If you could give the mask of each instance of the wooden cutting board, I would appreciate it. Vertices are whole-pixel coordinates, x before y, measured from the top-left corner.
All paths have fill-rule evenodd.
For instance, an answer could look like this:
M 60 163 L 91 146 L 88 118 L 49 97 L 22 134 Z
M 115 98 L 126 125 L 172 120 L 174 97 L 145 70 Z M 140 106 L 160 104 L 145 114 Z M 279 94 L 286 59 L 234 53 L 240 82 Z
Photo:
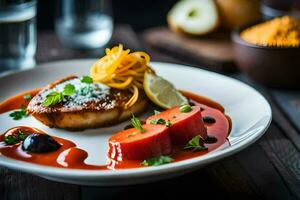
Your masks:
M 203 37 L 194 37 L 178 34 L 171 31 L 166 27 L 157 27 L 145 31 L 142 35 L 143 38 L 151 47 L 156 48 L 164 52 L 169 53 L 181 59 L 189 62 L 212 70 L 226 72 L 231 72 L 237 70 L 233 60 L 233 46 L 230 38 L 230 34 L 222 33 L 214 33 L 208 36 Z

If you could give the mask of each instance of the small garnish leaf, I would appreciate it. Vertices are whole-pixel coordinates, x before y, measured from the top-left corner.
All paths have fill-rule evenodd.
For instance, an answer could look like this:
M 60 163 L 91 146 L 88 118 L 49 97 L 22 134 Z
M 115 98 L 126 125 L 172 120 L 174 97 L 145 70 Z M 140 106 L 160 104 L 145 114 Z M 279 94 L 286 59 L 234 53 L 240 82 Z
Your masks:
M 26 110 L 26 106 L 22 105 L 21 105 L 19 110 L 13 112 L 8 115 L 14 119 L 12 120 L 19 120 L 28 116 L 28 114 Z
M 21 131 L 20 131 L 15 135 L 16 134 L 12 135 L 4 136 L 4 142 L 8 145 L 14 145 L 18 143 L 20 143 L 20 142 L 25 140 L 27 136 L 27 134 L 26 134 Z
M 76 89 L 75 91 L 75 86 L 71 84 L 68 84 L 64 86 L 63 92 L 62 92 L 64 96 L 70 96 L 75 93 Z
M 18 138 L 20 141 L 24 141 L 28 135 L 25 133 L 21 131 L 19 131 Z
M 23 99 L 28 100 L 30 100 L 32 98 L 31 94 L 27 94 L 23 96 Z
M 137 129 L 142 133 L 145 132 L 144 128 L 143 128 L 141 123 L 139 119 L 137 118 L 132 114 L 131 122 L 133 126 Z
M 22 104 L 20 107 L 21 112 L 22 111 L 26 111 L 26 106 Z
M 169 156 L 157 156 L 159 157 L 155 157 L 144 160 L 141 164 L 145 166 L 157 166 L 165 164 L 170 163 L 175 160 Z
M 166 123 L 166 121 L 162 118 L 157 118 L 159 119 L 154 119 L 150 121 L 150 124 L 160 124 L 165 125 Z
M 67 84 L 66 86 L 65 84 L 63 91 L 61 92 L 54 91 L 50 93 L 47 95 L 45 100 L 42 104 L 42 105 L 47 107 L 53 105 L 57 104 L 58 103 L 66 96 L 70 96 L 76 92 L 75 86 L 71 84 Z
M 181 113 L 187 113 L 191 111 L 192 109 L 193 108 L 189 105 L 187 104 L 185 105 L 184 105 L 179 108 Z
M 199 151 L 207 150 L 207 147 L 203 146 L 200 142 L 202 139 L 200 135 L 198 135 L 194 137 L 185 145 L 184 149 L 186 150 Z
M 159 124 L 166 125 L 167 128 L 168 126 L 168 128 L 172 126 L 171 122 L 170 121 L 166 121 L 166 120 L 162 118 L 157 118 L 159 119 L 154 119 L 150 121 L 150 124 Z
M 93 79 L 89 76 L 83 76 L 81 80 L 82 83 L 91 84 L 93 83 Z
M 18 138 L 12 135 L 8 135 L 10 136 L 5 136 L 4 138 L 4 142 L 8 145 L 13 145 L 19 143 L 19 142 Z
M 161 113 L 160 111 L 156 110 L 154 110 L 154 115 Z
M 42 103 L 42 105 L 47 107 L 53 105 L 57 104 L 58 103 L 62 100 L 63 96 L 62 93 L 61 93 L 54 91 L 50 93 L 46 96 L 46 100 Z

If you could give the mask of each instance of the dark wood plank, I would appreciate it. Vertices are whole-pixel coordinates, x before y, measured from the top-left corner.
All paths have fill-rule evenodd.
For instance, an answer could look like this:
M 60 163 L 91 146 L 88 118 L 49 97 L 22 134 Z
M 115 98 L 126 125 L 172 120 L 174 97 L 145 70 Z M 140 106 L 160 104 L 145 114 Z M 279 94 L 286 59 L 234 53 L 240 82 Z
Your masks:
M 177 34 L 171 31 L 166 27 L 156 27 L 145 31 L 142 36 L 144 41 L 150 46 L 157 49 L 186 61 L 192 62 L 192 63 L 204 66 L 211 70 L 215 70 L 229 72 L 236 70 L 233 60 L 233 49 L 232 44 L 230 40 L 230 34 L 227 33 L 217 32 L 209 36 L 203 37 L 188 37 L 187 35 Z
M 299 122 L 300 116 L 300 91 L 298 90 L 284 90 L 272 89 L 274 90 L 270 90 L 270 92 L 272 96 L 278 105 L 282 110 L 289 118 L 297 128 L 299 131 L 300 129 L 300 120 Z
M 269 90 L 270 96 L 273 100 L 276 105 L 277 109 L 278 110 L 282 111 L 280 116 L 276 115 L 276 119 L 281 125 L 283 129 L 291 129 L 292 131 L 291 133 L 289 130 L 289 135 L 300 152 L 300 133 L 299 135 L 300 127 L 300 95 L 299 91 L 278 90 L 272 89 L 273 90 Z M 276 113 L 278 112 L 277 110 Z
M 179 197 L 184 197 L 184 199 L 193 199 L 210 196 L 213 199 L 222 198 L 226 197 L 226 199 L 237 199 L 241 197 L 244 199 L 253 199 L 258 197 L 258 196 L 250 185 L 249 178 L 238 165 L 233 165 L 233 159 L 229 157 L 229 160 L 211 165 L 192 173 L 179 177 L 168 180 L 146 184 L 132 186 L 118 187 L 108 187 L 104 188 L 94 187 L 82 187 L 82 200 L 87 200 L 94 196 L 100 196 L 106 199 L 118 199 L 122 198 L 129 199 L 157 199 L 155 198 L 171 199 Z
M 238 78 L 241 79 L 254 87 L 260 91 L 270 103 L 272 110 L 274 123 L 269 129 L 272 133 L 260 140 L 260 144 L 268 156 L 273 165 L 275 166 L 283 180 L 290 190 L 295 197 L 300 198 L 300 157 L 300 136 L 299 131 L 290 120 L 290 117 L 287 112 L 284 112 L 278 103 L 278 98 L 274 97 L 273 89 L 267 88 L 262 86 L 255 83 L 251 80 L 244 76 L 239 75 Z
M 222 165 L 223 169 L 219 167 L 216 171 L 216 177 L 212 178 L 212 180 L 221 180 L 213 185 L 218 185 L 218 191 L 226 191 L 226 196 L 232 199 L 287 199 L 297 199 L 298 191 L 296 189 L 299 183 L 296 178 L 290 179 L 281 175 L 291 171 L 287 168 L 280 168 L 283 162 L 280 158 L 280 163 L 276 162 L 281 155 L 277 154 L 281 147 L 266 151 L 265 146 L 266 141 L 270 144 L 274 144 L 275 142 L 288 141 L 280 131 L 280 129 L 273 123 L 262 139 L 241 152 L 237 153 L 237 154 L 210 166 Z M 275 130 L 277 134 L 276 140 L 273 142 L 273 136 Z M 294 147 L 290 142 L 286 147 L 293 149 Z M 295 189 L 290 189 L 291 184 L 295 184 Z M 295 161 L 292 157 L 288 162 Z M 291 180 L 289 185 L 286 183 Z M 213 170 L 211 167 L 208 169 Z
M 266 134 L 265 138 L 260 141 L 260 144 L 270 159 L 272 163 L 280 173 L 282 179 L 284 179 L 290 190 L 297 198 L 300 198 L 300 155 L 299 153 L 293 144 L 288 138 L 284 137 L 280 129 L 275 127 L 276 126 L 271 126 L 269 130 L 272 134 Z
M 61 183 L 46 180 L 46 179 L 31 175 L 15 171 L 9 170 L 4 168 L 0 168 L 0 200 L 39 200 L 43 199 L 52 200 L 79 200 L 81 196 L 81 189 L 79 186 Z

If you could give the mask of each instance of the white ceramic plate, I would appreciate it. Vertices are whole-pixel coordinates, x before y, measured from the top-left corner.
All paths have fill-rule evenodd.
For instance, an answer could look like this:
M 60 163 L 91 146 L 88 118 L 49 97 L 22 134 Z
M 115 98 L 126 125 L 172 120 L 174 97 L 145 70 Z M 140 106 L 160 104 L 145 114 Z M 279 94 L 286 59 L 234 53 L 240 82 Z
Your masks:
M 232 118 L 233 126 L 229 138 L 231 146 L 223 147 L 200 157 L 155 167 L 149 167 L 136 169 L 95 171 L 96 170 L 82 170 L 66 169 L 43 166 L 19 161 L 0 156 L 0 165 L 13 169 L 33 174 L 53 180 L 70 183 L 85 185 L 100 185 L 104 186 L 119 185 L 125 185 L 141 183 L 173 177 L 201 168 L 205 165 L 240 151 L 260 138 L 269 126 L 271 119 L 271 110 L 269 105 L 265 98 L 252 88 L 239 81 L 211 72 L 190 67 L 180 65 L 165 63 L 154 62 L 150 64 L 157 72 L 160 75 L 172 82 L 177 88 L 189 91 L 206 96 L 222 104 L 225 108 L 226 113 Z M 89 74 L 89 69 L 94 60 L 74 60 L 54 62 L 41 65 L 34 69 L 23 71 L 0 78 L 1 101 L 20 92 L 41 87 L 60 78 L 73 74 L 80 75 L 84 75 Z M 125 123 L 112 127 L 89 130 L 78 132 L 69 132 L 64 130 L 52 129 L 48 128 L 31 117 L 18 121 L 11 120 L 8 116 L 9 113 L 0 114 L 0 133 L 12 127 L 20 125 L 34 126 L 43 130 L 50 134 L 71 140 L 81 148 L 88 152 L 89 156 L 85 163 L 94 164 L 104 164 L 107 162 L 106 157 L 108 137 L 113 133 L 123 128 Z

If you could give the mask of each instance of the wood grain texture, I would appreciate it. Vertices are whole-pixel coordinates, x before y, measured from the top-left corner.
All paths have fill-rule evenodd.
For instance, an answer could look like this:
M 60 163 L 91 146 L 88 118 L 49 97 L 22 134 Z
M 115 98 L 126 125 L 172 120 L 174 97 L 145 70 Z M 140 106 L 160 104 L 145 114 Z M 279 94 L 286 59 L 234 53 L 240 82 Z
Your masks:
M 281 99 L 276 97 L 277 92 L 273 92 L 274 90 L 255 83 L 250 79 L 245 76 L 238 75 L 237 77 L 242 80 L 246 82 L 255 88 L 262 93 L 269 102 L 271 106 L 273 115 L 273 121 L 268 131 L 273 133 L 271 134 L 267 134 L 261 139 L 259 143 L 265 152 L 268 156 L 270 161 L 278 171 L 284 182 L 286 184 L 293 195 L 294 196 L 300 199 L 300 190 L 299 192 L 300 185 L 300 181 L 299 177 L 300 171 L 300 164 L 299 159 L 300 153 L 300 135 L 299 131 L 295 126 L 291 120 L 291 116 L 286 112 L 284 112 L 284 107 L 281 107 L 283 103 L 277 101 Z M 286 99 L 283 100 L 287 103 Z
M 285 181 L 288 187 L 291 192 L 295 197 L 300 198 L 300 172 L 300 155 L 292 143 L 286 138 L 282 134 L 279 128 L 274 125 L 272 125 L 269 130 L 273 133 L 271 135 L 266 133 L 265 139 L 260 141 L 260 144 L 268 156 L 270 160 L 279 172 L 281 176 Z
M 292 90 L 288 91 L 284 90 L 269 90 L 269 95 L 272 100 L 276 106 L 276 109 L 274 109 L 274 118 L 282 128 L 283 129 L 289 130 L 287 133 L 291 140 L 300 152 L 300 133 L 299 135 L 300 127 L 300 94 L 298 90 Z
M 10 170 L 4 168 L 0 168 L 0 200 L 40 200 L 44 199 L 51 200 L 58 200 L 62 199 L 67 200 L 79 200 L 81 196 L 81 190 L 80 186 L 73 185 L 55 182 L 51 181 L 32 175 Z

